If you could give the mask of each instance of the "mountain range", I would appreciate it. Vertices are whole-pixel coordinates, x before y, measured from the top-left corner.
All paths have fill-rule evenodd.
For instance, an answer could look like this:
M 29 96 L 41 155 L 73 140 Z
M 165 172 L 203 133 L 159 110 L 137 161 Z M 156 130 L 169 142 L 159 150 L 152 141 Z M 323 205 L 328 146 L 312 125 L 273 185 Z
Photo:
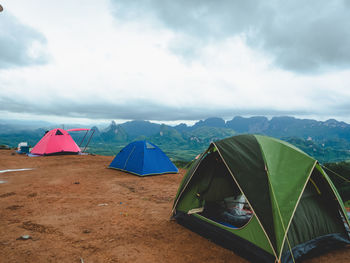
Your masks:
M 156 144 L 174 160 L 189 161 L 206 149 L 211 142 L 235 135 L 247 133 L 267 135 L 284 140 L 300 148 L 321 162 L 336 162 L 350 159 L 350 124 L 332 119 L 325 121 L 320 121 L 309 119 L 300 119 L 288 116 L 269 119 L 262 116 L 246 117 L 236 116 L 231 120 L 227 121 L 216 117 L 201 120 L 190 126 L 183 124 L 172 126 L 140 120 L 130 121 L 118 124 L 113 121 L 106 127 L 99 128 L 92 126 L 95 132 L 89 145 L 89 152 L 107 155 L 114 155 L 128 143 L 134 140 L 141 140 L 146 139 Z M 7 123 L 0 120 L 0 144 L 5 144 L 14 147 L 21 141 L 26 141 L 33 146 L 39 140 L 47 129 L 58 127 L 53 124 L 43 123 L 37 123 L 31 127 L 29 122 L 23 123 L 19 122 Z M 80 142 L 84 134 L 80 133 L 71 133 L 76 142 Z

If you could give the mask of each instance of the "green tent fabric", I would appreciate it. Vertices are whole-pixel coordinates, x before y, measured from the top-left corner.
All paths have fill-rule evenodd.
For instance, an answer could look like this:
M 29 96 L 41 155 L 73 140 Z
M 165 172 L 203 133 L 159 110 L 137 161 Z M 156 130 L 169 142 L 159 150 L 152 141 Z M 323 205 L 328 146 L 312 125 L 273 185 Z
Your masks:
M 212 229 L 218 236 L 226 236 L 231 239 L 238 237 L 238 244 L 243 244 L 247 253 L 251 250 L 255 250 L 255 258 L 261 257 L 262 261 L 293 261 L 305 253 L 322 247 L 320 240 L 327 239 L 327 243 L 342 244 L 350 243 L 349 235 L 345 226 L 349 224 L 342 201 L 330 179 L 317 161 L 292 145 L 274 138 L 258 135 L 239 135 L 212 143 L 204 154 L 192 164 L 180 185 L 173 205 L 173 217 L 182 222 L 194 222 L 199 225 L 203 223 L 203 228 Z M 247 214 L 243 216 L 246 220 L 244 224 L 232 225 L 231 217 L 237 220 L 240 216 L 228 214 L 226 200 L 231 200 L 239 195 L 243 195 L 249 208 Z

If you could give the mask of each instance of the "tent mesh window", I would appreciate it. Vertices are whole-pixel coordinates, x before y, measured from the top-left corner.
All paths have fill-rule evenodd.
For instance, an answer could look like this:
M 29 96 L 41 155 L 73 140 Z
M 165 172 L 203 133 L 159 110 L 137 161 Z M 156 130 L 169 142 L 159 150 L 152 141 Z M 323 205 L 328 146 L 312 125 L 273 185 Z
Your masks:
M 55 134 L 56 135 L 63 135 L 63 133 L 59 130 L 57 130 Z
M 214 221 L 229 227 L 236 228 L 242 227 L 248 223 L 252 216 L 252 212 L 244 196 L 239 189 L 222 160 L 217 152 L 212 152 L 206 156 L 201 165 L 194 176 L 193 181 L 197 186 L 196 192 L 201 204 L 203 205 L 203 212 L 197 213 Z
M 155 147 L 149 143 L 147 141 L 146 144 L 146 148 L 149 149 L 155 149 Z

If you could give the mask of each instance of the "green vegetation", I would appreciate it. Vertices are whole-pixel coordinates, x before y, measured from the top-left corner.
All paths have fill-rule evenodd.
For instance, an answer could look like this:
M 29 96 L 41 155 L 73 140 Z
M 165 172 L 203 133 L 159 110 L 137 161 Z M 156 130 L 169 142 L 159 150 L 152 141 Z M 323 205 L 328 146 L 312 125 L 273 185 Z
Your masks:
M 182 168 L 187 168 L 187 167 L 189 163 L 189 162 L 184 161 L 180 161 L 176 160 L 178 161 L 173 161 L 173 163 L 177 166 L 175 167 Z
M 337 163 L 326 163 L 324 166 L 327 168 L 326 171 L 329 176 L 332 180 L 342 198 L 344 202 L 346 207 L 350 207 L 350 162 L 341 162 Z
M 350 143 L 343 139 L 331 139 L 323 140 L 319 141 L 310 139 L 305 139 L 297 137 L 290 137 L 288 138 L 282 137 L 282 139 L 292 144 L 302 150 L 308 154 L 313 157 L 321 163 L 332 162 L 339 162 L 350 159 Z

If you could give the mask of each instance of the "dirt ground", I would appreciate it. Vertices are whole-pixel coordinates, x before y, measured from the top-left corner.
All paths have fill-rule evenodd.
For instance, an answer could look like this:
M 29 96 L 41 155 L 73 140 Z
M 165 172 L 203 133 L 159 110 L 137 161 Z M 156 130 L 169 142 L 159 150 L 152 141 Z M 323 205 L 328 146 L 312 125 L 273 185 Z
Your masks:
M 13 155 L 13 151 L 0 150 L 0 170 L 26 168 L 35 168 L 32 170 L 0 173 L 0 188 L 0 262 L 82 262 L 86 263 L 99 262 L 215 262 L 247 262 L 246 260 L 170 220 L 170 216 L 173 199 L 184 173 L 154 176 L 142 178 L 107 168 L 113 157 L 101 156 L 69 156 L 29 157 L 22 155 Z M 350 251 L 347 247 L 310 260 L 307 262 L 334 262 L 341 263 L 350 262 Z M 19 239 L 24 235 L 30 235 L 31 239 L 25 240 Z

